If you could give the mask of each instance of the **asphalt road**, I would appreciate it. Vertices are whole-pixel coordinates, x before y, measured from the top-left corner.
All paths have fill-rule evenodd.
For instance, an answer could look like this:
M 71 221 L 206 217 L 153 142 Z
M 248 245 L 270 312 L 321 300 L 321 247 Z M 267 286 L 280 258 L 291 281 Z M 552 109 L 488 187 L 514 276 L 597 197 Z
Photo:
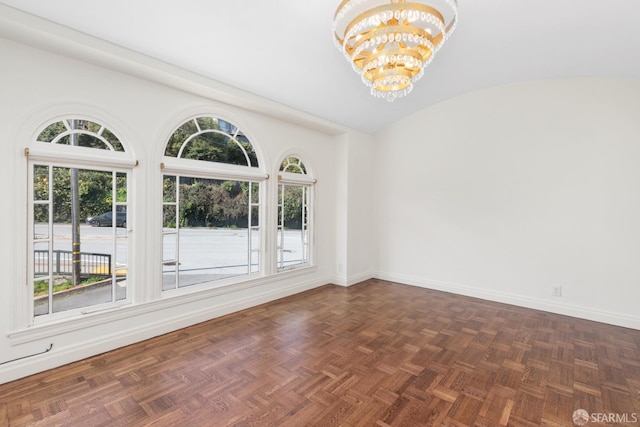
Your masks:
M 95 227 L 85 224 L 81 224 L 80 228 L 81 244 L 81 252 L 87 253 L 114 254 L 114 231 L 112 227 Z M 72 243 L 71 232 L 72 228 L 70 224 L 54 224 L 53 237 L 53 249 L 58 250 L 71 251 Z M 116 263 L 120 265 L 126 265 L 127 261 L 127 229 L 116 227 L 115 232 L 115 241 Z M 35 232 L 37 236 L 46 236 L 47 228 L 46 224 L 35 224 Z M 47 249 L 46 244 L 40 244 L 36 245 L 35 249 Z

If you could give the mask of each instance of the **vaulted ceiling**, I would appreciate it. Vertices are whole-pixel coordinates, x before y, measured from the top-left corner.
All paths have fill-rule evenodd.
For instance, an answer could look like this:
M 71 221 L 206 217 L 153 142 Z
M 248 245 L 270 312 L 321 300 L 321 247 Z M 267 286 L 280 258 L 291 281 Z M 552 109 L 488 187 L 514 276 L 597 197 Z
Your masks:
M 340 0 L 239 0 L 233 1 L 207 0 L 160 1 L 156 0 L 0 0 L 4 4 L 127 48 L 327 120 L 368 133 L 374 133 L 393 122 L 435 103 L 469 92 L 498 85 L 546 79 L 586 77 L 640 78 L 640 2 L 636 0 L 587 1 L 583 0 L 459 0 L 459 24 L 457 30 L 437 56 L 411 95 L 392 103 L 373 98 L 334 45 L 331 30 L 332 16 Z

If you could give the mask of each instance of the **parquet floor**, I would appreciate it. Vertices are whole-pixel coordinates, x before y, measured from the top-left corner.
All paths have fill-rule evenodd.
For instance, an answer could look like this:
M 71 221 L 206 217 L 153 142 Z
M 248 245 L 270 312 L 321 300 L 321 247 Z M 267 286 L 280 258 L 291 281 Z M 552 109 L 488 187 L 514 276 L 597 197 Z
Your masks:
M 581 407 L 590 413 L 640 414 L 640 331 L 605 325 L 547 313 L 371 279 L 348 289 L 331 285 L 191 327 L 34 376 L 0 386 L 0 426 L 10 426 L 366 426 L 573 426 L 572 413 Z M 619 420 L 588 425 L 637 425 Z

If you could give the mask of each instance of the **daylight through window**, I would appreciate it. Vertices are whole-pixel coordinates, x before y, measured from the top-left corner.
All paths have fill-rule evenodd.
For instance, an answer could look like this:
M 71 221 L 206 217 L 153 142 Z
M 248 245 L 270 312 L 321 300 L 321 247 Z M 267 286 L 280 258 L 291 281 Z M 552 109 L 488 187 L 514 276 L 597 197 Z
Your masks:
M 102 150 L 101 158 L 109 160 L 111 153 L 125 152 L 122 144 L 109 130 L 91 121 L 70 119 L 57 122 L 45 128 L 31 147 L 29 160 L 30 186 L 30 280 L 33 314 L 35 318 L 87 309 L 91 307 L 125 301 L 128 297 L 128 234 L 127 229 L 128 179 L 131 162 L 122 162 L 121 156 L 111 160 L 112 166 L 95 164 L 81 156 L 96 150 Z M 39 144 L 50 144 L 64 147 L 57 156 L 39 154 Z M 74 162 L 67 160 L 66 156 L 74 157 Z M 82 151 L 83 147 L 94 150 Z
M 166 146 L 163 181 L 163 290 L 167 291 L 196 285 L 209 283 L 238 276 L 246 276 L 261 273 L 261 182 L 266 179 L 266 175 L 257 170 L 259 166 L 254 148 L 243 132 L 229 122 L 211 117 L 198 117 L 183 124 L 174 132 Z
M 297 157 L 292 156 L 286 158 L 281 165 L 279 177 L 278 194 L 277 256 L 277 266 L 279 270 L 283 270 L 308 265 L 310 261 L 311 235 L 311 194 L 312 186 L 315 181 L 309 177 L 304 163 Z

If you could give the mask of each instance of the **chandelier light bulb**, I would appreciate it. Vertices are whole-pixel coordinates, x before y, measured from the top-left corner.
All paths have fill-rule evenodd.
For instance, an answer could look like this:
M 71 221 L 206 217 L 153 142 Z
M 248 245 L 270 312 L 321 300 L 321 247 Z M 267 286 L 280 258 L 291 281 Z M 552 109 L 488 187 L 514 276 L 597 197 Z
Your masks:
M 390 102 L 409 94 L 413 88 L 413 84 L 423 76 L 424 70 L 432 61 L 435 55 L 454 31 L 457 24 L 457 0 L 343 0 L 337 9 L 334 17 L 333 28 L 336 45 L 360 76 L 364 84 L 368 86 L 373 96 L 385 99 Z

